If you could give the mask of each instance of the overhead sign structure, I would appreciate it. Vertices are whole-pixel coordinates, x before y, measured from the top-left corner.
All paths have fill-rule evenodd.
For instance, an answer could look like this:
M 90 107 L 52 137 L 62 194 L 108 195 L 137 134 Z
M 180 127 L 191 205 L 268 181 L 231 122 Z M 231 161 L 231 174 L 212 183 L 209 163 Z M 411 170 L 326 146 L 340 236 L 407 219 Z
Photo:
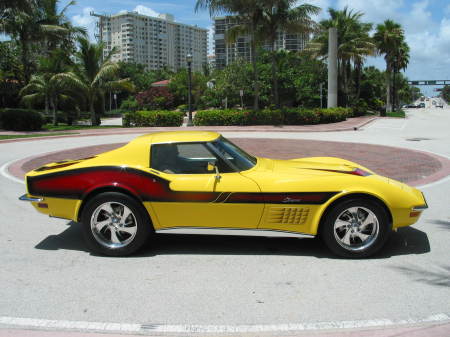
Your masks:
M 450 85 L 450 80 L 415 80 L 407 82 L 411 85 L 417 86 L 430 85 Z

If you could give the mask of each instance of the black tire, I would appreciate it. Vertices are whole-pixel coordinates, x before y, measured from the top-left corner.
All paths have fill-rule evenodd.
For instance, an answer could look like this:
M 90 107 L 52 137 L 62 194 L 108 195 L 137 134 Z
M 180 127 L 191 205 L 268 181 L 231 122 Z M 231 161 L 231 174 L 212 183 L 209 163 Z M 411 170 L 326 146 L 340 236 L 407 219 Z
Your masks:
M 83 210 L 81 218 L 84 238 L 89 249 L 94 252 L 110 256 L 126 256 L 135 252 L 143 246 L 153 231 L 152 225 L 147 212 L 142 204 L 133 198 L 125 194 L 114 192 L 106 192 L 97 195 L 88 201 Z M 113 210 L 113 214 L 111 217 L 107 210 L 109 205 Z M 92 223 L 108 223 L 97 228 Z M 129 214 L 126 218 L 122 220 L 125 211 Z M 113 232 L 115 233 L 113 240 Z
M 392 227 L 387 212 L 384 207 L 377 202 L 367 199 L 348 199 L 334 205 L 332 209 L 327 212 L 320 226 L 319 232 L 320 236 L 330 250 L 335 254 L 341 257 L 350 258 L 365 258 L 371 256 L 377 252 L 383 247 L 392 231 Z M 362 226 L 363 220 L 359 222 L 360 226 L 357 226 L 358 221 L 348 217 L 352 214 L 347 210 L 352 209 L 356 209 L 361 219 L 369 219 L 370 211 L 377 219 L 366 223 L 373 223 Z M 356 227 L 338 226 L 335 231 L 335 224 L 337 220 L 347 220 Z M 370 234 L 364 242 L 360 237 L 364 237 Z M 347 241 L 343 238 L 348 234 Z M 347 221 L 341 222 L 347 224 Z

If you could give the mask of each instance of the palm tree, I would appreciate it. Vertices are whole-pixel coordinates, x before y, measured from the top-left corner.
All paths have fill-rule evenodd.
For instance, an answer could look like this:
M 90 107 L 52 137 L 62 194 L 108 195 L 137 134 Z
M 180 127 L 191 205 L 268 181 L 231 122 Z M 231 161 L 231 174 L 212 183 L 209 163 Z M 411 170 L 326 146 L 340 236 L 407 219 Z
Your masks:
M 44 47 L 48 54 L 52 51 L 59 47 L 65 50 L 69 53 L 74 51 L 75 43 L 76 39 L 80 37 L 87 37 L 87 30 L 81 27 L 73 26 L 70 20 L 67 18 L 66 13 L 69 7 L 75 5 L 76 1 L 72 0 L 58 12 L 60 0 L 40 0 L 40 6 L 42 14 L 42 18 L 40 21 L 41 26 L 45 28 L 43 39 L 45 44 Z
M 395 61 L 401 47 L 405 40 L 404 33 L 401 25 L 391 20 L 386 20 L 383 24 L 379 24 L 374 35 L 374 39 L 376 43 L 379 55 L 384 54 L 386 63 L 386 111 L 381 113 L 383 117 L 387 113 L 392 112 L 392 105 L 391 92 L 392 88 L 391 83 L 391 79 Z
M 397 83 L 396 76 L 401 70 L 405 70 L 409 63 L 409 57 L 410 57 L 409 53 L 410 49 L 408 45 L 405 41 L 402 41 L 399 48 L 398 48 L 397 52 L 394 56 L 393 63 L 393 104 L 395 109 L 397 109 L 399 104 L 398 100 Z
M 58 74 L 57 76 L 67 87 L 79 90 L 85 98 L 91 115 L 91 125 L 98 125 L 99 121 L 96 115 L 94 106 L 96 101 L 104 97 L 105 90 L 126 90 L 133 91 L 133 84 L 127 79 L 117 80 L 116 76 L 120 68 L 120 65 L 111 61 L 112 56 L 116 53 L 116 50 L 111 51 L 105 58 L 103 57 L 104 45 L 103 43 L 96 44 L 90 43 L 88 39 L 84 38 L 78 38 L 79 50 L 75 55 L 76 62 L 75 71 Z
M 60 50 L 55 50 L 49 57 L 41 58 L 39 63 L 39 74 L 32 76 L 30 82 L 18 93 L 22 98 L 22 102 L 28 105 L 31 105 L 44 102 L 45 112 L 48 115 L 50 107 L 52 110 L 53 125 L 57 125 L 57 117 L 58 101 L 71 99 L 69 93 L 59 77 L 60 74 L 67 70 L 71 62 L 70 58 L 66 56 L 64 51 Z
M 295 0 L 263 0 L 263 23 L 260 28 L 260 35 L 266 39 L 271 49 L 273 95 L 275 105 L 279 108 L 278 70 L 277 53 L 277 41 L 280 33 L 295 34 L 309 34 L 316 30 L 316 23 L 311 19 L 311 15 L 319 14 L 320 8 L 306 3 L 293 7 L 299 2 Z
M 262 23 L 262 19 L 263 9 L 261 5 L 261 0 L 197 0 L 195 10 L 204 9 L 209 9 L 210 16 L 212 17 L 218 14 L 227 14 L 235 16 L 236 25 L 228 30 L 226 39 L 228 43 L 235 43 L 239 36 L 250 36 L 250 46 L 251 60 L 253 71 L 253 93 L 254 97 L 253 110 L 259 110 L 259 103 L 260 89 L 259 76 L 257 68 L 257 61 L 258 57 L 257 53 L 258 47 L 262 44 L 263 40 L 260 34 L 259 29 Z
M 2 8 L 0 24 L 0 32 L 8 35 L 19 43 L 21 50 L 21 60 L 23 68 L 25 83 L 28 83 L 31 77 L 32 70 L 35 65 L 37 57 L 33 53 L 33 47 L 37 47 L 40 42 L 51 40 L 51 41 L 62 40 L 65 36 L 73 37 L 73 34 L 82 34 L 84 30 L 79 28 L 73 27 L 65 17 L 64 14 L 68 6 L 75 3 L 71 1 L 59 14 L 56 10 L 59 0 L 20 0 L 12 6 L 7 4 Z M 44 51 L 49 51 L 49 48 L 45 48 Z
M 375 45 L 369 35 L 372 25 L 368 23 L 361 22 L 361 19 L 364 14 L 361 12 L 354 12 L 346 7 L 342 10 L 329 9 L 330 19 L 322 20 L 320 24 L 322 31 L 309 45 L 307 49 L 315 55 L 325 57 L 328 55 L 328 29 L 333 27 L 337 29 L 338 35 L 338 71 L 340 79 L 340 90 L 343 95 L 341 102 L 347 105 L 349 101 L 349 92 L 352 64 L 356 71 L 360 73 L 366 57 L 375 53 Z M 357 78 L 361 77 L 357 73 Z

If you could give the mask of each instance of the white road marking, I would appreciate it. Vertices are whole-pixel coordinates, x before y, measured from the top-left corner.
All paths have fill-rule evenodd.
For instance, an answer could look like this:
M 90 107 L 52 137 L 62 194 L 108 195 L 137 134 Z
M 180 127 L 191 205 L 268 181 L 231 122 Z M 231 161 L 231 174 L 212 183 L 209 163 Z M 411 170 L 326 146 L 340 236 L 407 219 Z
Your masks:
M 40 319 L 9 317 L 0 317 L 0 325 L 11 327 L 20 327 L 46 329 L 65 330 L 74 330 L 88 332 L 98 331 L 103 332 L 142 333 L 140 334 L 159 333 L 244 333 L 267 332 L 280 332 L 318 330 L 341 329 L 355 329 L 418 324 L 444 322 L 450 320 L 450 315 L 441 313 L 421 319 L 405 319 L 401 320 L 381 319 L 353 321 L 337 321 L 310 323 L 278 324 L 268 325 L 191 325 L 137 324 L 113 323 Z
M 22 180 L 15 177 L 9 173 L 8 168 L 10 165 L 17 161 L 18 160 L 16 160 L 5 163 L 0 169 L 0 174 L 4 177 L 17 183 L 24 184 L 26 183 Z

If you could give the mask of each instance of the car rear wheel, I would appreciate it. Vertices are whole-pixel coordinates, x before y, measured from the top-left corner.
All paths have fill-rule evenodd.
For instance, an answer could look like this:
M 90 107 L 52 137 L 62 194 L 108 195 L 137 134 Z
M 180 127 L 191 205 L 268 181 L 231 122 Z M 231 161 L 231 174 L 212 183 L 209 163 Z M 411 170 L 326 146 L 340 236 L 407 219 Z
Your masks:
M 141 248 L 148 238 L 152 231 L 151 224 L 146 211 L 141 204 L 134 199 L 124 194 L 115 192 L 108 192 L 100 194 L 89 200 L 84 209 L 82 214 L 83 232 L 88 247 L 95 252 L 111 256 L 124 256 L 129 255 Z
M 355 199 L 344 201 L 335 205 L 333 209 L 326 215 L 320 229 L 320 234 L 325 243 L 332 252 L 340 256 L 350 258 L 362 258 L 371 256 L 381 249 L 386 242 L 391 231 L 391 226 L 388 215 L 385 209 L 378 203 L 370 200 L 360 199 L 362 200 Z

